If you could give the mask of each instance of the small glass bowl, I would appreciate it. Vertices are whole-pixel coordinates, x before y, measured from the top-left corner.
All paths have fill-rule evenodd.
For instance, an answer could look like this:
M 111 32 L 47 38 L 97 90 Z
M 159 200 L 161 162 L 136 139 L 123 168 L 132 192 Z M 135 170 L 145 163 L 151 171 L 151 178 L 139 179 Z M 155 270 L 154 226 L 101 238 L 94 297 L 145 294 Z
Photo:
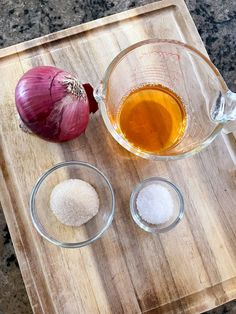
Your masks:
M 71 161 L 57 164 L 45 172 L 38 180 L 32 191 L 30 202 L 30 210 L 33 223 L 39 234 L 53 244 L 66 248 L 79 248 L 90 244 L 102 236 L 111 224 L 114 216 L 115 208 L 115 198 L 113 189 L 107 177 L 99 170 L 95 167 L 85 162 Z M 67 179 L 79 179 L 89 182 L 95 189 L 98 194 L 100 203 L 98 212 L 93 218 L 83 225 L 79 227 L 68 226 L 60 222 L 53 213 L 50 208 L 50 195 L 55 185 Z
M 182 194 L 178 188 L 171 182 L 163 178 L 157 177 L 152 177 L 141 182 L 133 191 L 130 198 L 130 209 L 132 217 L 138 226 L 148 232 L 155 233 L 163 233 L 170 230 L 176 226 L 182 218 L 184 214 L 184 202 Z M 166 188 L 167 188 L 171 195 L 174 204 L 174 208 L 172 216 L 165 223 L 155 224 L 151 224 L 142 219 L 137 208 L 136 202 L 139 192 L 150 184 L 156 184 L 161 185 Z

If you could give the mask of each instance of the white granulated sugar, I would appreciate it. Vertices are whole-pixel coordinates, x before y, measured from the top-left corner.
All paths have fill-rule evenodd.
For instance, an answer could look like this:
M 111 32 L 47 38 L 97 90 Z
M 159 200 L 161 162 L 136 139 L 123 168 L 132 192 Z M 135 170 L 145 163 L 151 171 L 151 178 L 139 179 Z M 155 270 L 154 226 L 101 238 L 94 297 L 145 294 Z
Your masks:
M 55 186 L 52 191 L 50 199 L 50 205 L 51 209 L 59 221 L 64 224 L 72 226 L 79 226 L 85 223 L 97 214 L 99 207 L 99 200 L 98 195 L 96 191 L 89 183 L 82 180 L 76 179 L 70 179 L 62 182 Z
M 163 186 L 159 184 L 150 184 L 142 189 L 137 196 L 136 203 L 138 211 L 143 220 L 149 223 L 154 224 L 159 224 L 167 222 L 171 217 L 173 213 L 174 207 L 173 200 L 171 194 L 168 189 Z

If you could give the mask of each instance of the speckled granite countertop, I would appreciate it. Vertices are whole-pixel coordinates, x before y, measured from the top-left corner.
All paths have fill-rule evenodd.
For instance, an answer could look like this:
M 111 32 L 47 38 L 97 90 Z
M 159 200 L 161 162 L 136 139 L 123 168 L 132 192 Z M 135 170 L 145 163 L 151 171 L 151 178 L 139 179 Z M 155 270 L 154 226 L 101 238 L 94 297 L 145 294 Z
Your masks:
M 66 28 L 108 15 L 123 11 L 134 7 L 153 2 L 149 0 L 50 0 L 0 0 L 0 48 L 24 41 Z M 186 2 L 213 63 L 217 66 L 225 79 L 230 89 L 236 92 L 236 0 L 186 0 Z M 10 237 L 1 208 L 0 209 L 0 314 L 25 314 L 32 313 L 22 279 Z M 221 307 L 210 313 L 236 313 L 236 302 Z

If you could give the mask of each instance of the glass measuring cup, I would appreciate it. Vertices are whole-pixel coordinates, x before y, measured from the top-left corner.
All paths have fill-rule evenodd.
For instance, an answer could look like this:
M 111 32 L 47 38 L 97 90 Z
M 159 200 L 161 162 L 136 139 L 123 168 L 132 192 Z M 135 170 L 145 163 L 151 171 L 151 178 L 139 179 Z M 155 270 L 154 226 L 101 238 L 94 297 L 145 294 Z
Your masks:
M 231 120 L 236 120 L 236 94 L 230 91 L 217 69 L 208 58 L 196 49 L 184 43 L 172 40 L 149 39 L 135 44 L 120 52 L 111 63 L 106 71 L 104 78 L 94 93 L 94 95 L 99 104 L 103 119 L 108 130 L 118 143 L 131 152 L 144 158 L 156 160 L 177 159 L 188 157 L 198 152 L 211 143 L 223 128 L 227 130 L 227 122 Z M 132 91 L 143 85 L 148 85 L 150 84 L 159 84 L 170 89 L 182 99 L 187 115 L 187 125 L 183 136 L 181 140 L 177 145 L 166 150 L 156 153 L 147 152 L 142 150 L 135 146 L 127 140 L 120 130 L 119 125 L 119 114 L 123 99 Z

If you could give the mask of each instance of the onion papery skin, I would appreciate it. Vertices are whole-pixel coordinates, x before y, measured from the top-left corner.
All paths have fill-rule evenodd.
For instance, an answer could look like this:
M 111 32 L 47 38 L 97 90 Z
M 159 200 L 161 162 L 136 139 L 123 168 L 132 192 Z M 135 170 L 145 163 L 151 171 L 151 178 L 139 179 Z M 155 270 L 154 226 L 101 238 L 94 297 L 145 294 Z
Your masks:
M 22 76 L 17 85 L 15 95 L 16 106 L 21 119 L 28 129 L 40 137 L 48 141 L 59 142 L 67 141 L 75 138 L 85 131 L 88 124 L 90 111 L 94 113 L 97 109 L 94 99 L 91 94 L 87 95 L 86 91 L 82 84 L 74 77 L 69 73 L 55 67 L 49 66 L 39 66 L 31 69 Z M 89 92 L 93 90 L 90 84 L 86 84 Z M 90 108 L 89 98 L 92 104 L 92 109 Z

